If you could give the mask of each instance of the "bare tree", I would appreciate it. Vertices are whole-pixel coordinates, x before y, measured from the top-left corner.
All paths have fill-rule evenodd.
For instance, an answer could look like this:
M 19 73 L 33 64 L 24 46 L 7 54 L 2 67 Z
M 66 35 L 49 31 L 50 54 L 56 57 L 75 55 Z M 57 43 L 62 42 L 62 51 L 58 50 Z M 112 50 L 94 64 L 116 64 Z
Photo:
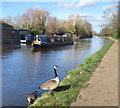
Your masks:
M 66 31 L 69 33 L 73 34 L 75 30 L 74 27 L 74 19 L 75 21 L 74 16 L 72 13 L 71 15 L 69 15 L 67 20 L 65 24 Z
M 59 23 L 56 17 L 50 18 L 52 17 L 49 17 L 46 27 L 46 33 L 49 34 L 53 34 L 56 33 L 54 34 L 58 33 L 59 25 Z
M 118 29 L 119 24 L 118 23 L 118 15 L 119 17 L 118 13 L 119 15 L 118 10 L 118 6 L 120 5 L 118 1 L 118 4 L 116 1 L 114 4 L 110 5 L 110 6 L 105 8 L 104 10 L 104 14 L 103 18 L 105 19 L 105 22 L 102 26 L 103 28 L 100 33 L 102 33 L 102 36 L 104 34 L 108 36 L 110 36 L 110 35 L 114 37 L 118 38 L 118 32 L 120 32 Z M 106 30 L 107 30 L 108 34 L 106 34 Z M 105 27 L 106 29 L 104 29 Z

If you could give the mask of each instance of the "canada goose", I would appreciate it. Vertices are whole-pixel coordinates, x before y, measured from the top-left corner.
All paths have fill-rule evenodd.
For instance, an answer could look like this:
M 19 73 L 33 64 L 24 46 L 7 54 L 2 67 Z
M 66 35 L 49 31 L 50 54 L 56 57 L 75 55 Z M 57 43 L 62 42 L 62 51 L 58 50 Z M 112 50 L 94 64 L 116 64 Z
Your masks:
M 57 87 L 59 84 L 59 79 L 57 75 L 56 69 L 60 67 L 57 66 L 54 66 L 54 68 L 55 78 L 50 80 L 49 80 L 40 86 L 39 89 L 40 91 L 40 89 L 49 90 L 51 91 L 51 95 L 54 95 L 52 91 L 53 89 L 57 88 Z
M 33 103 L 37 98 L 37 91 L 34 91 L 34 92 L 30 94 L 27 98 L 27 99 L 29 103 L 29 104 L 33 104 Z

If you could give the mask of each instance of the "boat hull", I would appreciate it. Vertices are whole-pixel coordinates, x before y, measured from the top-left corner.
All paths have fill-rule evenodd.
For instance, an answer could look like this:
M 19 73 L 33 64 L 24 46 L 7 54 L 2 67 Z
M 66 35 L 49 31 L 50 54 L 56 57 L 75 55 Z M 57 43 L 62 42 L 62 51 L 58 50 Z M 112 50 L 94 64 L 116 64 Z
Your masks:
M 52 42 L 45 44 L 37 45 L 39 44 L 36 44 L 32 45 L 36 48 L 40 48 L 53 47 L 59 47 L 69 45 L 71 45 L 75 43 L 72 41 L 68 41 L 66 42 Z

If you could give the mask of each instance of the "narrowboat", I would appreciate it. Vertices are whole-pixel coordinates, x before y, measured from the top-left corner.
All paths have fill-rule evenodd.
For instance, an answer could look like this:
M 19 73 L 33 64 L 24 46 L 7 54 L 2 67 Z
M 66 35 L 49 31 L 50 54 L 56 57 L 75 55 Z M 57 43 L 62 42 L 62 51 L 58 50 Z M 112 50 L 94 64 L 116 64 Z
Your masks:
M 72 36 L 50 36 L 40 35 L 36 35 L 33 41 L 32 45 L 35 47 L 55 47 L 59 46 L 70 45 L 74 43 Z
M 34 41 L 34 36 L 32 35 L 24 35 L 26 36 L 21 36 L 21 38 L 20 42 L 23 43 L 28 43 L 26 44 L 32 43 L 33 39 Z

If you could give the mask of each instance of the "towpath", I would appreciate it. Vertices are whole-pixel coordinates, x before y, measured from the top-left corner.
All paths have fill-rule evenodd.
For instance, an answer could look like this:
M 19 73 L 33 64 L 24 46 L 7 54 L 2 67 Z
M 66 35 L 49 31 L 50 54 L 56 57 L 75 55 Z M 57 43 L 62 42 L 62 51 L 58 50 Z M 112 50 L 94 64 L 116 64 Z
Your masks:
M 93 74 L 89 82 L 90 83 L 89 87 L 85 88 L 86 89 L 81 89 L 76 102 L 71 104 L 70 106 L 118 106 L 118 41 L 115 41 L 115 42 L 104 57 L 103 57 L 102 61 L 99 65 L 98 67 Z

